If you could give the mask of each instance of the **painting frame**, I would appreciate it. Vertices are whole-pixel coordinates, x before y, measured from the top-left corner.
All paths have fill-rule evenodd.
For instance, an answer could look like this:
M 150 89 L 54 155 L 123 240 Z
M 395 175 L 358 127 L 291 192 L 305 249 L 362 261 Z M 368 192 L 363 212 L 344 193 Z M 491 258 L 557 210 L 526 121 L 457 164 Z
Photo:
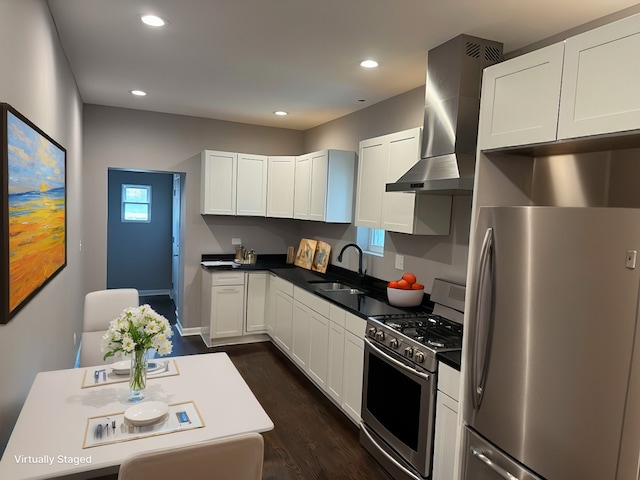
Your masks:
M 54 278 L 67 266 L 67 150 L 8 103 L 0 103 L 2 140 L 1 164 L 2 172 L 1 223 L 0 230 L 2 249 L 0 256 L 0 277 L 2 284 L 0 295 L 0 324 L 6 324 L 22 309 Z

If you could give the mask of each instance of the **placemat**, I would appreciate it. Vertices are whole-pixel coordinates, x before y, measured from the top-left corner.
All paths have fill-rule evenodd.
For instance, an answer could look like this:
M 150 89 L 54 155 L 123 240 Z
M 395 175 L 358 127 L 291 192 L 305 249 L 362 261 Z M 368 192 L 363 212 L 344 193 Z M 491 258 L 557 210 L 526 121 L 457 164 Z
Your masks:
M 168 413 L 155 424 L 142 426 L 132 426 L 124 416 L 124 411 L 108 415 L 88 418 L 84 436 L 83 449 L 114 443 L 123 442 L 153 436 L 166 434 L 203 427 L 205 426 L 194 401 L 170 404 Z M 182 421 L 178 418 L 181 413 L 186 414 Z
M 122 375 L 114 373 L 109 364 L 94 367 L 90 367 L 86 369 L 83 376 L 81 388 L 87 388 L 116 383 L 129 382 L 129 374 Z M 175 360 L 166 360 L 152 359 L 149 364 L 155 363 L 161 367 L 156 371 L 148 372 L 147 377 L 148 379 L 160 377 L 164 377 L 176 375 L 180 374 L 177 364 Z

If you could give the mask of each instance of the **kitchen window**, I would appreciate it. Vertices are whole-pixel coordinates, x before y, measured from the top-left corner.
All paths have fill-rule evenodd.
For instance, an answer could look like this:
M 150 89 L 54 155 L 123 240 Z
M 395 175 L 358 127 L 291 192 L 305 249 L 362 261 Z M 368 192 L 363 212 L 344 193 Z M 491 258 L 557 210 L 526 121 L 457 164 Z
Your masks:
M 151 185 L 142 185 L 122 184 L 122 213 L 121 218 L 122 222 L 135 222 L 150 223 L 151 205 Z
M 357 227 L 357 238 L 356 243 L 367 253 L 379 256 L 384 256 L 384 246 L 385 230 L 361 227 Z

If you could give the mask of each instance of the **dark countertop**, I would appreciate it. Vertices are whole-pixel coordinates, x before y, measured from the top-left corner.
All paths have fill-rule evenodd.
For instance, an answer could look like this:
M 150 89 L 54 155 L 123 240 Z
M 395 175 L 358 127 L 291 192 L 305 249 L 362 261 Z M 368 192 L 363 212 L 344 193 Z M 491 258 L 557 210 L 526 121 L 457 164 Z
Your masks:
M 229 266 L 201 267 L 212 272 L 223 270 L 263 271 L 267 270 L 301 288 L 310 291 L 352 313 L 365 319 L 374 315 L 419 311 L 432 312 L 433 306 L 429 294 L 425 294 L 422 305 L 410 308 L 402 308 L 389 305 L 386 292 L 387 281 L 380 280 L 366 275 L 362 277 L 356 272 L 332 265 L 329 266 L 325 274 L 301 268 L 292 264 L 286 264 L 286 254 L 259 254 L 256 264 L 239 264 L 235 266 Z M 313 282 L 333 282 L 339 281 L 363 291 L 363 294 L 353 294 L 342 291 L 331 291 L 323 290 Z M 460 352 L 441 352 L 436 357 L 452 367 L 460 370 Z M 202 261 L 233 260 L 234 254 L 202 254 Z

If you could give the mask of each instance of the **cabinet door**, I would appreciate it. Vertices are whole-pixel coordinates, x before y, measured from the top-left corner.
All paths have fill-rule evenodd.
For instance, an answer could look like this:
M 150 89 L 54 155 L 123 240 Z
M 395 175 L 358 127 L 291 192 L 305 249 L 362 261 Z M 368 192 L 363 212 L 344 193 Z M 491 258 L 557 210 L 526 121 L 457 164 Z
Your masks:
M 266 156 L 242 154 L 238 154 L 237 169 L 236 215 L 255 216 L 266 216 L 267 190 L 267 175 L 268 161 Z
M 295 157 L 291 156 L 268 157 L 268 176 L 267 199 L 267 217 L 293 218 L 294 194 Z
M 275 337 L 275 331 L 276 315 L 275 311 L 276 299 L 276 290 L 275 282 L 276 276 L 270 273 L 268 279 L 268 303 L 267 307 L 266 330 L 267 332 L 272 339 Z
M 489 67 L 484 72 L 482 86 L 479 133 L 478 141 L 480 149 L 487 149 L 552 141 L 556 139 L 564 47 L 564 43 L 558 43 Z
M 371 228 L 381 228 L 382 197 L 385 183 L 388 157 L 388 145 L 381 138 L 360 141 L 356 201 L 356 218 L 354 222 L 356 226 Z
M 330 323 L 328 353 L 328 375 L 326 387 L 327 393 L 340 405 L 342 405 L 342 400 L 344 373 L 344 363 L 345 331 L 344 326 L 332 321 Z
M 327 196 L 328 168 L 328 155 L 326 151 L 314 153 L 310 155 L 311 159 L 311 171 L 309 185 L 310 186 L 309 199 L 308 219 L 316 221 L 325 221 L 325 217 Z
M 236 215 L 237 154 L 228 152 L 210 151 L 202 151 L 201 158 L 201 214 L 232 215 Z
M 640 63 L 637 58 L 640 47 L 640 15 L 635 15 L 570 38 L 566 40 L 563 78 L 558 137 L 562 139 L 636 129 L 640 128 Z
M 294 197 L 294 218 L 299 219 L 309 219 L 310 186 L 311 178 L 311 155 L 305 155 L 296 158 L 295 164 Z
M 328 373 L 329 326 L 329 319 L 315 311 L 311 311 L 310 322 L 310 346 L 308 368 L 308 374 L 317 385 L 324 390 L 326 390 L 327 377 Z
M 364 352 L 364 341 L 362 337 L 359 337 L 348 331 L 345 331 L 344 364 L 344 379 L 342 408 L 354 422 L 359 423 L 361 419 L 362 386 L 363 382 Z
M 262 332 L 266 330 L 267 308 L 268 303 L 267 294 L 268 274 L 261 272 L 247 273 L 247 282 L 246 286 L 247 294 L 246 319 L 246 324 L 245 331 L 249 333 Z
M 292 349 L 292 356 L 295 363 L 304 371 L 308 371 L 308 367 L 310 348 L 311 310 L 303 304 L 294 300 L 293 307 L 293 317 L 292 336 L 293 340 Z
M 293 312 L 293 301 L 291 297 L 278 290 L 275 295 L 275 307 L 274 311 L 276 319 L 275 322 L 275 342 L 282 348 L 284 352 L 291 356 L 292 336 Z
M 440 391 L 438 391 L 436 406 L 433 470 L 433 480 L 454 480 L 454 473 L 456 456 L 458 423 L 458 402 L 448 396 Z
M 244 301 L 244 285 L 232 285 L 228 286 L 216 286 L 212 287 L 211 303 L 211 321 L 210 334 L 211 338 L 221 338 L 239 336 L 243 335 Z
M 420 158 L 421 128 L 415 128 L 388 136 L 389 146 L 389 156 L 386 174 L 385 183 L 395 182 L 414 165 Z M 380 228 L 389 231 L 404 233 L 413 233 L 415 199 L 416 193 L 392 192 L 383 192 L 382 220 Z

